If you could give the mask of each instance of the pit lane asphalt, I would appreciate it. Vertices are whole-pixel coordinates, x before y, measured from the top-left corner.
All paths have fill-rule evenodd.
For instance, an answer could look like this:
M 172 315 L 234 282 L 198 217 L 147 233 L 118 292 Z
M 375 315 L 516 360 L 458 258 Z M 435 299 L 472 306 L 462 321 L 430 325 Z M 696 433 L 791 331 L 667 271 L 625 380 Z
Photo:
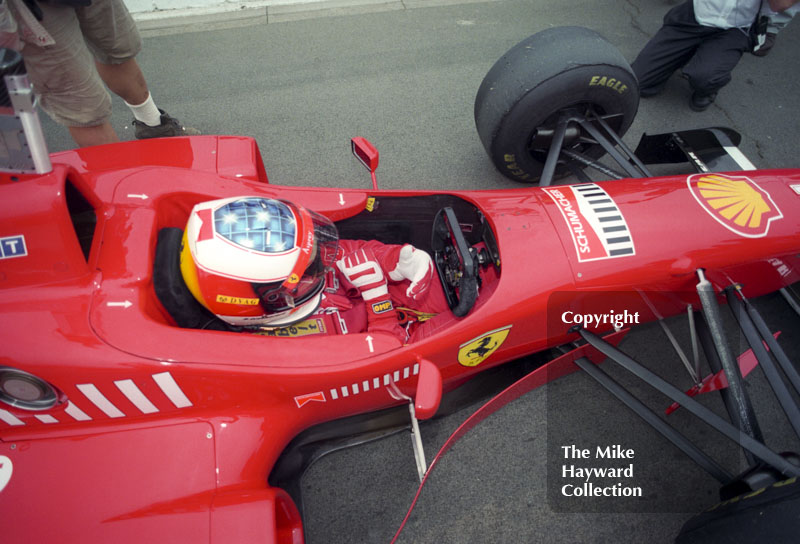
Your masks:
M 219 18 L 176 27 L 148 30 L 141 63 L 157 103 L 185 123 L 209 133 L 250 135 L 258 140 L 270 180 L 275 184 L 368 187 L 370 177 L 349 155 L 349 137 L 368 136 L 382 153 L 377 182 L 384 188 L 468 189 L 517 187 L 493 170 L 477 137 L 472 116 L 474 96 L 485 73 L 507 49 L 530 34 L 552 26 L 582 25 L 603 33 L 630 61 L 659 27 L 663 15 L 677 1 L 649 0 L 442 2 L 421 3 L 375 2 L 314 12 L 293 21 Z M 714 481 L 582 375 L 577 373 L 513 402 L 463 438 L 436 468 L 400 541 L 406 543 L 577 542 L 670 542 L 691 513 L 716 502 Z M 746 55 L 714 105 L 703 114 L 689 111 L 687 83 L 676 75 L 660 97 L 641 101 L 638 117 L 625 139 L 634 146 L 640 134 L 718 125 L 733 127 L 743 135 L 742 151 L 759 167 L 799 167 L 797 144 L 800 127 L 800 107 L 797 102 L 799 22 L 780 33 L 775 50 L 764 59 Z M 326 456 L 312 467 L 304 480 L 307 539 L 311 543 L 389 542 L 418 487 L 409 437 L 404 434 Z M 639 504 L 563 504 L 548 494 L 560 480 L 557 448 L 573 443 L 587 447 L 618 444 L 635 449 L 634 470 L 650 502 Z M 690 381 L 655 326 L 644 326 L 624 342 L 625 351 L 687 387 Z M 797 322 L 773 296 L 761 304 L 797 359 Z M 471 410 L 423 424 L 422 432 L 429 458 Z M 52 151 L 73 147 L 68 134 L 43 116 L 46 136 Z M 115 97 L 113 124 L 123 139 L 133 139 L 128 109 Z M 800 448 L 782 435 L 783 428 L 769 418 L 768 443 L 779 450 Z M 670 402 L 635 384 L 661 410 Z M 708 439 L 702 424 L 691 425 L 699 440 Z M 679 412 L 672 416 L 681 427 L 688 419 Z M 678 320 L 674 328 L 683 331 L 686 322 Z

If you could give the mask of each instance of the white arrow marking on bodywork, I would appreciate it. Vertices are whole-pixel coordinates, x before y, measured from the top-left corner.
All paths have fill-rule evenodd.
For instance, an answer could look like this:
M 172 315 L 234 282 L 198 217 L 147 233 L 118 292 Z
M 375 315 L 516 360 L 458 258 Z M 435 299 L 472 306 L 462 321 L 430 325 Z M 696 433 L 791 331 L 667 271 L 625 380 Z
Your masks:
M 0 491 L 2 491 L 10 481 L 13 471 L 13 465 L 11 461 L 12 460 L 5 456 L 0 456 Z

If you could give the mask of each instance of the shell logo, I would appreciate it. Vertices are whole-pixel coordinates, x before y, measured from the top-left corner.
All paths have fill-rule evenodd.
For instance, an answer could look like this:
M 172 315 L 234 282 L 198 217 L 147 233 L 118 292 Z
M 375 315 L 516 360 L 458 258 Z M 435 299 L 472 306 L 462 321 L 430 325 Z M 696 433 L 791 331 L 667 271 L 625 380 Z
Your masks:
M 686 182 L 692 194 L 703 209 L 713 218 L 729 230 L 743 237 L 757 238 L 766 236 L 771 222 L 783 218 L 783 215 L 768 193 L 747 177 L 718 174 L 697 174 L 689 177 Z

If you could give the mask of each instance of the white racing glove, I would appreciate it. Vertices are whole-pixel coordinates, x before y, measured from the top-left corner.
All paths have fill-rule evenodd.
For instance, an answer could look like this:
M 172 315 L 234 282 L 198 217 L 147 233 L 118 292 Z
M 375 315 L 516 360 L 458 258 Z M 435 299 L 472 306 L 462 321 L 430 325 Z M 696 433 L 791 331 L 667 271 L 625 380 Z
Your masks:
M 336 262 L 337 267 L 350 282 L 358 289 L 365 301 L 369 301 L 388 296 L 387 281 L 379 264 L 372 250 L 368 249 L 360 249 Z
M 425 293 L 430 286 L 434 273 L 433 261 L 427 252 L 420 250 L 409 244 L 405 244 L 402 248 L 399 254 L 399 259 L 395 268 L 389 272 L 389 278 L 394 281 L 408 280 L 411 282 L 406 291 L 406 295 L 415 300 L 420 296 Z
M 396 311 L 389 296 L 387 280 L 374 252 L 368 248 L 364 248 L 347 255 L 335 263 L 342 273 L 359 291 L 366 304 L 368 325 L 368 331 L 381 331 L 391 333 L 404 342 L 407 335 L 398 323 Z

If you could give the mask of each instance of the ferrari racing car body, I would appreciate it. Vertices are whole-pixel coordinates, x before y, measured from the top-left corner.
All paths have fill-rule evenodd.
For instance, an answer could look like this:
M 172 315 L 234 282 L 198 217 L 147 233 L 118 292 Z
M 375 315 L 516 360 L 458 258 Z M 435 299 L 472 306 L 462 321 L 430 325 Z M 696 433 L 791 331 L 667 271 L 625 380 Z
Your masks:
M 735 283 L 747 298 L 778 290 L 800 280 L 800 170 L 697 174 L 544 187 L 462 192 L 360 190 L 269 185 L 256 143 L 249 138 L 204 136 L 102 146 L 51 155 L 52 170 L 42 174 L 3 174 L 0 180 L 0 319 L 3 343 L 0 359 L 0 506 L 8 542 L 141 542 L 303 542 L 301 516 L 290 495 L 267 480 L 283 449 L 302 431 L 316 425 L 417 400 L 421 417 L 430 417 L 440 396 L 485 369 L 576 340 L 575 324 L 599 334 L 683 311 L 695 301 L 699 269 L 717 290 Z M 175 250 L 159 248 L 160 231 L 183 228 L 195 203 L 221 198 L 252 195 L 294 201 L 335 221 L 341 237 L 411 244 L 433 253 L 445 251 L 442 278 L 458 298 L 467 289 L 457 281 L 473 266 L 479 287 L 474 302 L 460 317 L 451 311 L 434 317 L 430 334 L 403 345 L 392 335 L 370 332 L 330 335 L 295 329 L 259 333 L 180 326 L 157 291 L 165 275 L 157 256 Z M 444 232 L 438 218 L 449 209 Z M 460 236 L 471 249 L 458 248 Z

